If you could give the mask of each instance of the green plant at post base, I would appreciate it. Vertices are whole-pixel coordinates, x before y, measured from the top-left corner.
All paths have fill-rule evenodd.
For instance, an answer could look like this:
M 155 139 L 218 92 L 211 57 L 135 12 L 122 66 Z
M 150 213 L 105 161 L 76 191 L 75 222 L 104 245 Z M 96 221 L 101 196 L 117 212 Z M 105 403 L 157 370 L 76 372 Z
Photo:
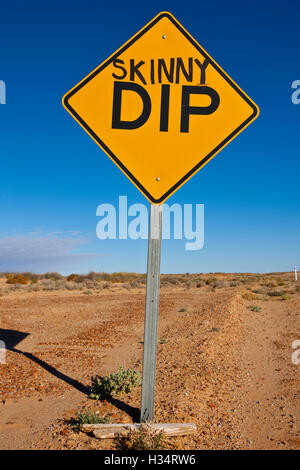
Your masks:
M 117 395 L 130 392 L 134 389 L 141 384 L 141 378 L 139 372 L 135 370 L 131 369 L 125 370 L 121 365 L 117 372 L 104 377 L 96 376 L 91 378 L 92 384 L 91 390 L 90 397 L 97 400 L 102 400 L 115 397 Z
M 89 410 L 85 412 L 81 412 L 77 411 L 76 416 L 76 418 L 73 418 L 67 422 L 75 431 L 79 431 L 82 425 L 85 424 L 105 424 L 110 423 L 111 419 L 109 415 L 102 417 L 90 410 Z

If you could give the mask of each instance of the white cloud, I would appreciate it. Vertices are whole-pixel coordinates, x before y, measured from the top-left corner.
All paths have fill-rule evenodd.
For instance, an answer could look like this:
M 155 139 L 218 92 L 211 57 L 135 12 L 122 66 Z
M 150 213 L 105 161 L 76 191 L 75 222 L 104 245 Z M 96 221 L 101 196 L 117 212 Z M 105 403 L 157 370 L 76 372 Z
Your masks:
M 40 233 L 36 234 L 9 236 L 0 238 L 0 271 L 23 271 L 27 270 L 32 271 L 65 270 L 74 265 L 78 266 L 83 262 L 89 259 L 103 256 L 99 254 L 95 254 L 73 253 L 78 246 L 89 243 L 87 239 L 76 237 L 79 232 L 57 232 L 59 231 L 44 235 Z

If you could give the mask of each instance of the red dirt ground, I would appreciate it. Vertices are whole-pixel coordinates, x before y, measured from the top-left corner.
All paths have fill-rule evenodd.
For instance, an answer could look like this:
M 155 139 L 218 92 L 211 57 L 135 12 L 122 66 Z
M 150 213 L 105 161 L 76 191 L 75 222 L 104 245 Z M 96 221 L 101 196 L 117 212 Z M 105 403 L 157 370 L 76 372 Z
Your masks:
M 292 364 L 292 341 L 300 338 L 300 292 L 295 290 L 293 281 L 286 284 L 291 293 L 289 300 L 252 293 L 259 285 L 228 287 L 214 289 L 209 286 L 187 288 L 183 286 L 162 287 L 160 299 L 159 338 L 166 340 L 158 344 L 155 422 L 194 422 L 197 426 L 197 434 L 172 440 L 175 449 L 300 449 L 299 365 Z M 46 292 L 17 291 L 0 297 L 1 325 L 2 331 L 11 330 L 18 333 L 10 334 L 6 362 L 0 365 L 0 449 L 115 449 L 114 440 L 98 440 L 83 433 L 76 433 L 67 422 L 79 410 L 98 410 L 100 416 L 110 414 L 113 422 L 133 422 L 139 420 L 140 388 L 111 402 L 98 402 L 88 398 L 88 388 L 92 374 L 107 375 L 121 366 L 142 369 L 145 290 L 137 287 L 129 291 L 118 285 L 102 292 L 89 294 L 65 290 Z M 260 307 L 260 311 L 250 310 L 253 305 Z

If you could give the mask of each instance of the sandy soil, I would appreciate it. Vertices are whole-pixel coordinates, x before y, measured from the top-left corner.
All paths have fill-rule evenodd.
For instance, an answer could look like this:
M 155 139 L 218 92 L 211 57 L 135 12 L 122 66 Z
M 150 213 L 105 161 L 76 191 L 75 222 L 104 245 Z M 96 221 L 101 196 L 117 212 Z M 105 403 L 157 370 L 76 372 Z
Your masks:
M 213 289 L 209 286 L 195 287 L 162 287 L 160 301 L 159 339 L 164 339 L 158 345 L 155 422 L 194 422 L 197 426 L 197 434 L 174 440 L 174 448 L 187 449 L 300 449 L 300 390 L 299 383 L 300 365 L 293 364 L 291 358 L 293 341 L 300 338 L 300 295 L 291 282 L 289 288 L 292 294 L 288 300 L 251 293 L 255 287 L 242 286 Z M 8 347 L 6 364 L 0 364 L 0 449 L 114 449 L 116 444 L 111 440 L 98 440 L 82 433 L 76 433 L 68 423 L 78 410 L 97 410 L 101 416 L 110 414 L 113 422 L 135 422 L 139 420 L 140 388 L 109 402 L 97 402 L 89 398 L 90 377 L 95 374 L 104 375 L 115 371 L 121 365 L 142 370 L 144 306 L 145 291 L 139 288 L 128 290 L 117 287 L 98 293 L 69 292 L 65 290 L 50 292 L 14 292 L 0 298 L 1 317 L 0 332 Z

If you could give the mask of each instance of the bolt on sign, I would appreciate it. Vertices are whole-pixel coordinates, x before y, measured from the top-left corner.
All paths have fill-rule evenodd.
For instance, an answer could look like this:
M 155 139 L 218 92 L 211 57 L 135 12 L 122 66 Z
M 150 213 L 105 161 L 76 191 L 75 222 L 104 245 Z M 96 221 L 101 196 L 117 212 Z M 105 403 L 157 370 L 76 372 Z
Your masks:
M 221 68 L 170 13 L 162 12 L 63 97 L 63 105 L 138 188 L 152 204 L 161 204 L 259 115 L 258 107 Z

